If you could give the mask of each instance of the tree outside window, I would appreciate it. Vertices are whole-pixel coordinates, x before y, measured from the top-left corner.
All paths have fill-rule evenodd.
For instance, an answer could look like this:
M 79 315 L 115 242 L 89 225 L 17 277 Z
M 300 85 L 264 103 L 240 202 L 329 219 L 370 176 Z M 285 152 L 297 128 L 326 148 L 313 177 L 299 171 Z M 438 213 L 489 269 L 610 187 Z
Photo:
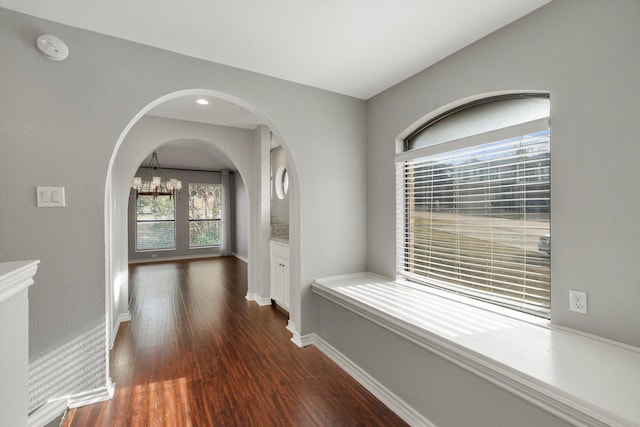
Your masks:
M 221 186 L 217 184 L 189 184 L 189 248 L 196 248 L 216 246 L 221 246 L 221 232 L 220 228 L 221 216 Z

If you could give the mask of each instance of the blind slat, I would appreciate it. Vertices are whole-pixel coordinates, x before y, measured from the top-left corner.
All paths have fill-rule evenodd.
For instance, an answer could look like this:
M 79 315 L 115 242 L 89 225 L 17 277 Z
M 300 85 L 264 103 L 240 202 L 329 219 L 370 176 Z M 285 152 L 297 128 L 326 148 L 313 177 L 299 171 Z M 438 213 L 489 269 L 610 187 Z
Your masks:
M 550 181 L 549 176 L 550 154 L 549 131 L 468 147 L 413 159 L 410 154 L 400 155 L 398 192 L 402 231 L 398 234 L 403 243 L 399 253 L 399 273 L 415 281 L 436 286 L 512 308 L 546 317 L 550 309 L 550 262 L 548 254 L 538 249 L 539 237 L 549 233 Z M 422 148 L 421 154 L 428 152 Z
M 176 245 L 175 236 L 175 199 L 167 196 L 160 196 L 156 197 L 147 195 L 139 195 L 136 200 L 136 251 L 168 250 L 175 249 Z

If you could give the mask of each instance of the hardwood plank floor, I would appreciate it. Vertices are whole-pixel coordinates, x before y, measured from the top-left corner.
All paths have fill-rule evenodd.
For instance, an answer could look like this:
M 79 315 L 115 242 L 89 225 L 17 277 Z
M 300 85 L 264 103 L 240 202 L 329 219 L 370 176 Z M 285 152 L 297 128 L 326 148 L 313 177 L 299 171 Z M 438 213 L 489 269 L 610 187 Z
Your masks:
M 204 260 L 132 265 L 130 269 L 131 321 L 122 325 L 111 353 L 111 377 L 116 385 L 114 397 L 109 401 L 70 410 L 61 424 L 66 427 L 85 426 L 391 426 L 406 426 L 404 422 L 315 347 L 297 348 L 285 328 L 287 320 L 278 310 L 246 301 L 246 264 L 233 257 L 219 257 Z

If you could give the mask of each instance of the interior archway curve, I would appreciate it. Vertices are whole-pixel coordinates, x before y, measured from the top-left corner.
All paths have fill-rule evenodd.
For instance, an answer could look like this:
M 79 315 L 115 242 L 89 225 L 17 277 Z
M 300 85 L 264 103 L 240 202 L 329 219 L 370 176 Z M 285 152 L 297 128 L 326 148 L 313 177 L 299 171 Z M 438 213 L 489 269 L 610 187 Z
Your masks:
M 256 156 L 264 158 L 265 148 L 260 146 L 259 138 L 254 137 L 250 153 L 245 145 L 241 147 L 227 143 L 224 134 L 236 132 L 234 128 L 220 126 L 219 134 L 213 135 L 209 132 L 212 127 L 205 124 L 190 122 L 189 131 L 177 132 L 177 127 L 166 125 L 167 121 L 147 114 L 155 108 L 171 100 L 186 97 L 207 97 L 221 99 L 245 109 L 255 116 L 263 129 L 268 129 L 281 143 L 290 160 L 289 176 L 292 194 L 300 195 L 296 168 L 285 141 L 274 124 L 255 107 L 236 97 L 213 90 L 189 89 L 170 93 L 157 98 L 139 111 L 129 122 L 116 142 L 108 167 L 105 188 L 105 265 L 106 311 L 109 347 L 113 344 L 120 322 L 129 319 L 126 297 L 128 288 L 127 229 L 126 206 L 132 176 L 142 161 L 155 147 L 154 143 L 136 139 L 144 124 L 158 126 L 158 131 L 163 133 L 166 141 L 178 139 L 200 140 L 216 146 L 235 164 L 246 186 L 249 200 L 249 256 L 248 299 L 254 299 L 260 303 L 268 298 L 269 288 L 256 278 L 268 273 L 268 237 L 269 212 L 263 212 L 265 203 L 260 203 L 262 197 L 269 192 L 269 180 L 264 178 L 264 159 L 256 160 Z M 297 203 L 298 197 L 293 196 L 290 209 L 292 225 L 290 232 L 290 240 L 294 248 L 298 239 L 297 227 L 299 207 Z M 299 273 L 297 251 L 292 250 L 291 271 L 292 276 Z M 297 295 L 294 290 L 292 306 Z M 266 164 L 268 169 L 268 148 Z

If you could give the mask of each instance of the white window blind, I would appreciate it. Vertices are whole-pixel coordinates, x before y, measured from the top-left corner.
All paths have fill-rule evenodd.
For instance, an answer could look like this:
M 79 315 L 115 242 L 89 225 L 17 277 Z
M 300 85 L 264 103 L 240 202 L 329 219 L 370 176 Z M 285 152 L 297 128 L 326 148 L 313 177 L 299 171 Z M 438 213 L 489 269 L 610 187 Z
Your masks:
M 546 125 L 539 131 L 471 146 L 456 140 L 455 149 L 447 151 L 447 144 L 440 145 L 434 154 L 424 156 L 424 149 L 415 149 L 416 157 L 411 159 L 411 150 L 399 156 L 398 166 L 399 248 L 398 273 L 407 279 L 547 318 L 550 310 L 550 254 L 540 249 L 539 242 L 550 234 L 550 132 L 547 121 L 535 120 Z M 522 129 L 531 130 L 530 123 Z
M 176 248 L 175 229 L 175 199 L 165 196 L 158 196 L 158 197 L 139 195 L 136 201 L 136 251 L 171 250 Z

